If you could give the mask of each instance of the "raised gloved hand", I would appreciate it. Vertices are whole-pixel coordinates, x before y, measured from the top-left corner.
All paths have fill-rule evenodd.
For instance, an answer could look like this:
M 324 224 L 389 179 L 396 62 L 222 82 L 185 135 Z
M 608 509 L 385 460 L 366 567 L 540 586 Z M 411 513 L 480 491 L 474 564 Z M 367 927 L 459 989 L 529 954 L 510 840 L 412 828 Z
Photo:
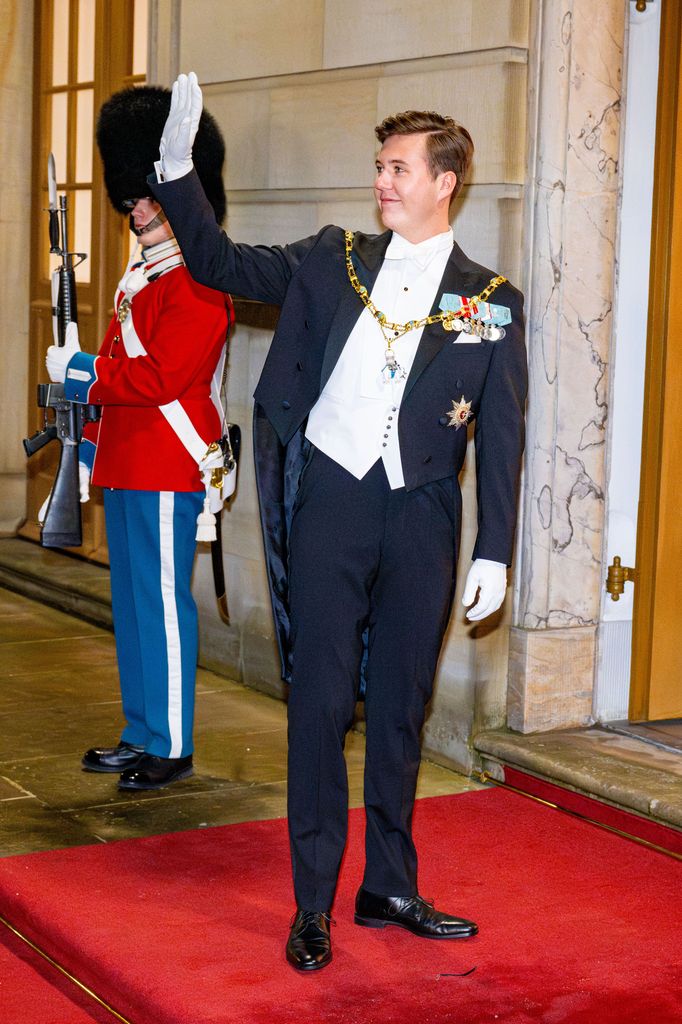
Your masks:
M 65 342 L 64 346 L 49 345 L 46 354 L 46 368 L 51 381 L 55 383 L 64 383 L 67 365 L 75 353 L 80 350 L 78 327 L 75 322 L 70 322 L 66 328 Z
M 476 559 L 468 573 L 462 600 L 464 606 L 474 605 L 466 612 L 466 617 L 471 621 L 478 621 L 493 613 L 502 605 L 507 587 L 507 570 L 505 564 L 485 559 Z M 478 591 L 478 600 L 473 604 Z
M 172 180 L 183 176 L 192 170 L 192 147 L 198 128 L 203 106 L 202 93 L 195 73 L 190 71 L 189 75 L 180 74 L 173 85 L 170 110 L 162 134 L 159 147 L 161 168 L 165 180 Z

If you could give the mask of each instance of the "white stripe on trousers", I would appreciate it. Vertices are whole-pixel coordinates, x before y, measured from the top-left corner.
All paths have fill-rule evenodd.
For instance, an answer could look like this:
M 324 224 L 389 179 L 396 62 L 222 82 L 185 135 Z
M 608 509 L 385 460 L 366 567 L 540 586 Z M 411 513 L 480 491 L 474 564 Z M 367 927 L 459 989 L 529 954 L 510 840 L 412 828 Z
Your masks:
M 182 746 L 182 667 L 181 646 L 175 588 L 174 545 L 174 492 L 160 492 L 159 497 L 160 567 L 160 578 L 164 615 L 168 670 L 167 690 L 168 696 L 168 721 L 171 746 L 168 756 L 172 758 L 181 756 Z

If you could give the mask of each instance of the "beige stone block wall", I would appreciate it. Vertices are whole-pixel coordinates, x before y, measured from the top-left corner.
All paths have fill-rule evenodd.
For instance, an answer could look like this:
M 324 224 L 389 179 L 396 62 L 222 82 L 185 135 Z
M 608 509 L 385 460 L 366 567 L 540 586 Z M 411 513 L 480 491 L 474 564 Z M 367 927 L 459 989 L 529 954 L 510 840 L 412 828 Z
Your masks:
M 522 217 L 526 151 L 526 91 L 529 0 L 379 0 L 371 6 L 357 0 L 250 3 L 239 0 L 181 0 L 177 44 L 180 71 L 197 70 L 207 104 L 225 131 L 227 144 L 228 229 L 234 238 L 249 243 L 279 244 L 312 234 L 328 222 L 370 232 L 381 231 L 371 192 L 377 146 L 373 128 L 386 114 L 409 108 L 441 109 L 471 128 L 477 149 L 471 182 L 454 208 L 455 237 L 472 258 L 519 282 L 522 268 Z M 281 692 L 265 575 L 250 447 L 251 396 L 270 341 L 267 332 L 240 326 L 233 341 L 230 387 L 231 415 L 241 423 L 246 439 L 237 498 L 224 516 L 224 548 L 233 626 L 225 628 L 215 614 L 207 553 L 198 558 L 195 587 L 201 611 L 202 659 L 272 693 Z M 456 602 L 441 661 L 424 743 L 432 755 L 468 768 L 472 729 L 504 724 L 510 608 L 482 627 L 467 624 L 459 601 L 475 538 L 476 506 L 473 452 L 462 477 L 465 516 Z M 162 68 L 172 47 L 167 35 L 156 40 Z
M 223 0 L 184 0 L 182 7 L 180 57 L 182 68 L 195 68 L 202 82 L 249 79 L 314 70 L 323 66 L 325 15 L 325 0 Z
M 4 255 L 0 286 L 0 348 L 2 352 L 2 374 L 0 378 L 0 533 L 12 533 L 25 517 L 26 461 L 21 442 L 27 431 L 28 330 L 30 250 L 29 243 L 31 159 L 33 25 L 32 5 L 14 0 L 0 0 L 0 151 L 2 155 L 2 187 L 0 191 L 0 250 Z
M 185 0 L 182 6 L 180 57 L 183 68 L 194 67 L 203 82 L 234 81 L 323 69 L 327 70 L 448 54 L 473 53 L 506 46 L 527 47 L 530 0 L 408 0 L 378 0 L 370 5 L 362 0 L 295 0 L 261 0 Z
M 528 38 L 529 0 L 409 0 L 376 0 L 371 5 L 362 0 L 346 0 L 342 3 L 327 3 L 324 44 L 325 68 L 409 59 L 418 56 L 434 56 L 492 49 L 505 46 L 526 47 Z
M 228 147 L 227 181 L 230 189 L 371 188 L 377 146 L 373 128 L 388 114 L 409 108 L 436 109 L 449 114 L 471 129 L 477 150 L 470 179 L 477 184 L 523 184 L 525 156 L 525 94 L 526 64 L 524 52 L 507 48 L 489 53 L 372 66 L 337 72 L 275 77 L 248 83 L 228 82 L 203 85 L 206 105 L 225 129 Z
M 588 725 L 591 721 L 594 663 L 595 625 L 560 629 L 530 630 L 511 628 L 509 662 L 508 719 L 511 728 L 525 733 Z

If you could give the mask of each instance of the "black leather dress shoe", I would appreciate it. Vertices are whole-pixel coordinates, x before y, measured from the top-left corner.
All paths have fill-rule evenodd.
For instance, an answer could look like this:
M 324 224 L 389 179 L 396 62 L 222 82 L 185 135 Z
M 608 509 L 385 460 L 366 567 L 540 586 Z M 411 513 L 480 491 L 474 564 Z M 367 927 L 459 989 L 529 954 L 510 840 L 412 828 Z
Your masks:
M 192 755 L 182 758 L 165 758 L 145 753 L 139 757 L 137 762 L 122 773 L 119 782 L 119 789 L 142 790 L 154 790 L 163 788 L 178 780 L 191 776 L 193 772 Z
M 135 764 L 144 752 L 144 748 L 134 746 L 122 741 L 116 747 L 100 748 L 90 748 L 84 755 L 81 762 L 84 770 L 105 773 L 119 773 Z
M 288 962 L 299 971 L 309 971 L 318 970 L 326 966 L 332 958 L 330 931 L 331 916 L 327 913 L 298 910 L 294 918 L 286 948 L 286 957 Z
M 383 928 L 388 925 L 395 925 L 406 929 L 419 936 L 434 939 L 444 939 L 467 938 L 475 935 L 478 931 L 477 925 L 469 920 L 458 918 L 436 910 L 431 902 L 419 896 L 409 897 L 391 897 L 375 895 L 362 888 L 357 892 L 355 908 L 355 923 L 362 926 L 374 928 Z

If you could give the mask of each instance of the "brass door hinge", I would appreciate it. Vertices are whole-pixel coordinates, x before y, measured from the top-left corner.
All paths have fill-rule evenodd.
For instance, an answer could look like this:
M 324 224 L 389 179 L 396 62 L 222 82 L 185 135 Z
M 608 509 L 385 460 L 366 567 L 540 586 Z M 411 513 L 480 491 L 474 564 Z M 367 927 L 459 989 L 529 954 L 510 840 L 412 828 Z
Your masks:
M 624 591 L 624 586 L 626 582 L 635 582 L 636 567 L 622 567 L 620 556 L 614 556 L 613 562 L 608 568 L 606 583 L 606 591 L 610 594 L 613 601 L 618 601 L 621 595 Z
M 631 0 L 631 2 L 635 2 L 636 6 L 636 12 L 642 13 L 646 11 L 648 3 L 654 2 L 651 0 Z

